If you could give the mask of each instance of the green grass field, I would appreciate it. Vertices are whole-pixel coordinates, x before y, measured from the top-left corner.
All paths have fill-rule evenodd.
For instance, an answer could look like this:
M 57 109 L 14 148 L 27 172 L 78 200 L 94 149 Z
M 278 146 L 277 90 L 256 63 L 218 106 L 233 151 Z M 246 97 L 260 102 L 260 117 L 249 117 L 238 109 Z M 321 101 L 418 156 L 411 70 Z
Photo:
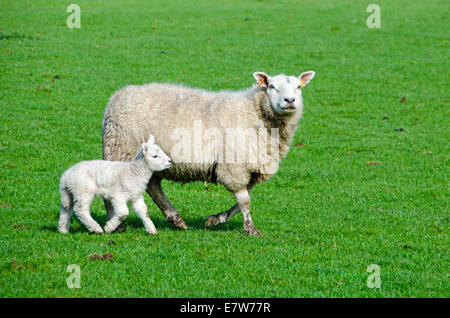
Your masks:
M 411 1 L 377 1 L 381 8 L 381 29 L 369 29 L 366 24 L 368 4 L 375 1 L 190 1 L 75 1 L 81 8 L 81 29 L 69 29 L 66 25 L 68 1 L 12 1 L 0 0 L 0 297 L 449 297 L 449 185 L 449 2 L 445 0 Z M 80 160 L 101 159 L 101 120 L 108 98 L 124 85 L 154 82 L 174 82 L 210 90 L 241 89 L 254 85 L 253 71 L 297 75 L 306 70 L 316 70 L 316 77 L 303 91 L 305 111 L 293 143 L 303 142 L 304 146 L 292 147 L 275 177 L 252 191 L 252 216 L 263 237 L 245 236 L 240 214 L 227 224 L 213 229 L 204 229 L 205 217 L 229 208 L 235 200 L 223 187 L 196 183 L 182 185 L 165 181 L 163 188 L 191 229 L 177 232 L 146 195 L 150 215 L 160 233 L 156 237 L 146 235 L 142 223 L 132 211 L 126 222 L 127 232 L 93 236 L 73 217 L 69 236 L 56 232 L 60 204 L 57 184 L 63 171 Z M 78 264 L 81 269 L 81 289 L 71 289 L 66 286 L 68 264 Z M 375 263 L 380 267 L 381 288 L 367 288 L 368 266 Z M 106 217 L 101 199 L 92 204 L 92 215 L 104 226 Z M 87 255 L 113 252 L 113 260 L 91 260 Z

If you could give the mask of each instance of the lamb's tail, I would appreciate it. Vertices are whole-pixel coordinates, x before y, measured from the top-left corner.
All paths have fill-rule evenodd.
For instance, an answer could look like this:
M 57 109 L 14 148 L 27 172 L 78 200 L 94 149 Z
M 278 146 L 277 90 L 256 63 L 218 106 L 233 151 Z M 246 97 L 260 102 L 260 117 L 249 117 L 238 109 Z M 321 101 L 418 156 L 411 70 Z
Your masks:
M 73 212 L 73 195 L 66 189 L 62 187 L 60 189 L 61 201 L 60 216 L 58 226 L 58 231 L 61 233 L 68 233 L 69 229 L 70 220 Z
M 60 192 L 61 199 L 61 203 L 64 208 L 68 210 L 72 210 L 73 208 L 73 196 L 66 188 L 62 187 L 61 187 L 59 192 Z

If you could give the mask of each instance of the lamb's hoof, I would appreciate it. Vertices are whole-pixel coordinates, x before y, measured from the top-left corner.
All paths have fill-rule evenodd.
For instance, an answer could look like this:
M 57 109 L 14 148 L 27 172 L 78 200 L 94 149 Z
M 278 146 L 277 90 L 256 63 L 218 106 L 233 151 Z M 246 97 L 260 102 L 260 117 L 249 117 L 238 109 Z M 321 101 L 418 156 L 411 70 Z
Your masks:
M 217 225 L 221 224 L 221 223 L 219 219 L 216 215 L 212 215 L 208 217 L 205 222 L 205 226 L 206 228 Z
M 245 234 L 256 236 L 261 236 L 261 232 L 253 225 L 255 224 L 251 224 L 247 225 L 244 225 L 244 231 L 247 233 Z
M 180 216 L 175 216 L 177 217 L 169 218 L 168 217 L 167 221 L 173 224 L 177 229 L 182 230 L 187 230 L 188 228 L 187 224 L 185 222 Z

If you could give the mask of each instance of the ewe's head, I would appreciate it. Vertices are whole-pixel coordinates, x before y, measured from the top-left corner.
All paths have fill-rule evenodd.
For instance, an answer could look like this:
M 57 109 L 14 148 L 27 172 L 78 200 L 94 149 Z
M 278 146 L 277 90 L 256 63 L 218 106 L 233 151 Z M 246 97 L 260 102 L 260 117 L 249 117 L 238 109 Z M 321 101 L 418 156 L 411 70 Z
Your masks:
M 142 144 L 141 149 L 144 159 L 147 164 L 152 171 L 160 171 L 166 169 L 170 167 L 172 163 L 171 158 L 166 155 L 158 145 L 154 143 L 154 137 L 150 134 L 149 140 L 145 143 Z
M 266 88 L 267 94 L 272 107 L 277 114 L 284 115 L 295 113 L 297 111 L 301 111 L 302 101 L 301 97 L 302 88 L 307 85 L 310 80 L 314 77 L 315 72 L 311 71 L 301 73 L 299 77 L 287 76 L 283 74 L 277 75 L 272 77 L 262 72 L 255 72 L 253 75 L 257 82 L 258 86 Z

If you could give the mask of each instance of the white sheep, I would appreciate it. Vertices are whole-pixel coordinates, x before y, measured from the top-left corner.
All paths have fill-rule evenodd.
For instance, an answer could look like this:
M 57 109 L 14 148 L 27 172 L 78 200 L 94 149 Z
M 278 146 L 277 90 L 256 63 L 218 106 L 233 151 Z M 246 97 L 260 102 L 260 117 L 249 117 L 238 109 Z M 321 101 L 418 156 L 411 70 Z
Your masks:
M 260 235 L 251 218 L 249 209 L 250 201 L 249 193 L 255 184 L 262 183 L 267 180 L 277 171 L 280 159 L 287 154 L 302 114 L 303 105 L 301 93 L 303 88 L 316 74 L 312 71 L 307 71 L 297 77 L 284 75 L 270 76 L 261 72 L 253 73 L 258 84 L 249 89 L 236 92 L 225 91 L 217 92 L 188 88 L 179 85 L 155 83 L 139 86 L 128 86 L 115 93 L 111 98 L 105 110 L 102 125 L 103 149 L 103 160 L 131 160 L 138 150 L 140 144 L 147 134 L 152 133 L 162 149 L 170 155 L 174 165 L 169 169 L 153 174 L 146 190 L 164 214 L 167 220 L 180 229 L 187 229 L 187 225 L 167 198 L 161 188 L 162 178 L 181 182 L 204 181 L 221 184 L 236 195 L 237 204 L 222 213 L 209 216 L 206 221 L 206 226 L 221 224 L 226 222 L 240 210 L 242 214 L 245 233 Z M 202 149 L 196 146 L 195 140 L 202 139 L 201 134 L 196 133 L 197 125 L 212 133 L 207 136 L 203 134 L 203 140 L 210 142 L 205 148 L 217 150 L 204 153 L 190 162 L 180 155 L 180 148 L 184 148 L 196 157 Z M 264 159 L 255 164 L 221 160 L 226 152 L 239 153 L 243 149 Z M 248 144 L 236 151 L 238 145 L 244 144 L 245 138 L 238 136 L 238 143 L 224 143 L 221 134 L 225 135 L 228 129 L 256 132 L 256 138 L 247 138 Z M 279 138 L 278 151 L 265 152 L 256 144 L 260 137 Z M 111 202 L 105 199 L 105 205 L 109 218 L 112 214 Z M 183 139 L 185 134 L 190 134 L 192 138 Z
M 171 160 L 154 141 L 154 137 L 150 135 L 148 141 L 142 144 L 140 150 L 133 160 L 129 162 L 94 160 L 81 162 L 66 170 L 60 179 L 59 190 L 62 202 L 58 227 L 59 233 L 68 233 L 70 221 L 73 211 L 90 232 L 98 234 L 103 233 L 101 226 L 93 219 L 90 213 L 90 206 L 94 197 L 101 197 L 111 201 L 113 208 L 113 214 L 104 227 L 106 233 L 112 232 L 125 220 L 129 213 L 126 202 L 131 202 L 133 209 L 144 224 L 146 232 L 152 234 L 157 234 L 157 230 L 147 213 L 147 207 L 144 201 L 143 193 L 154 171 L 160 171 L 170 167 Z

